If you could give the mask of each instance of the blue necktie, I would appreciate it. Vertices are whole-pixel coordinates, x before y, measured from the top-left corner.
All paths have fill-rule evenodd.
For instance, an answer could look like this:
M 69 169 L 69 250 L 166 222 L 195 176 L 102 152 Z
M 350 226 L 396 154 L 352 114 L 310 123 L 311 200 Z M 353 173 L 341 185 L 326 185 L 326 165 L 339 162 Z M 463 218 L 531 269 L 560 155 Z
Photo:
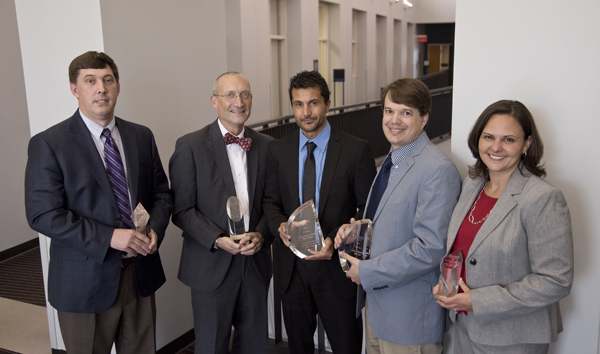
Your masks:
M 101 134 L 106 138 L 104 145 L 104 155 L 107 174 L 113 190 L 119 209 L 123 228 L 130 229 L 131 227 L 131 210 L 125 172 L 122 160 L 117 146 L 112 137 L 109 129 L 105 128 Z
M 390 171 L 392 165 L 391 156 L 390 152 L 383 163 L 379 173 L 373 185 L 371 195 L 367 209 L 365 217 L 366 219 L 370 219 L 372 221 L 381 199 L 387 187 Z

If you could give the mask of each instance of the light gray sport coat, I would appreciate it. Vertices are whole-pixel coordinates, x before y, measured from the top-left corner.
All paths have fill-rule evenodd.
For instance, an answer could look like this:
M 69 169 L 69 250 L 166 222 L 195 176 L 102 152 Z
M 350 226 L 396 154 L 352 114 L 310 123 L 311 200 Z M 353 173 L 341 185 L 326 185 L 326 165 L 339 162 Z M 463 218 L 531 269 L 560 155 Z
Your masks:
M 373 219 L 371 259 L 359 262 L 359 271 L 361 282 L 367 293 L 368 313 L 372 330 L 377 337 L 386 341 L 408 345 L 432 344 L 441 341 L 445 328 L 446 311 L 433 300 L 432 289 L 438 282 L 439 265 L 445 253 L 446 237 L 451 215 L 460 193 L 461 178 L 453 162 L 423 134 L 399 166 L 383 195 Z
M 488 345 L 509 345 L 521 343 L 551 343 L 563 329 L 558 301 L 569 294 L 573 277 L 573 247 L 570 214 L 563 193 L 544 180 L 534 175 L 525 176 L 516 169 L 488 217 L 477 234 L 465 260 L 467 285 L 472 289 L 471 298 L 474 311 L 465 316 L 465 325 L 471 339 L 476 342 Z M 448 234 L 448 250 L 452 246 L 460 226 L 485 182 L 483 178 L 472 179 L 468 177 L 464 180 L 462 194 L 452 216 Z M 524 174 L 530 173 L 523 167 Z

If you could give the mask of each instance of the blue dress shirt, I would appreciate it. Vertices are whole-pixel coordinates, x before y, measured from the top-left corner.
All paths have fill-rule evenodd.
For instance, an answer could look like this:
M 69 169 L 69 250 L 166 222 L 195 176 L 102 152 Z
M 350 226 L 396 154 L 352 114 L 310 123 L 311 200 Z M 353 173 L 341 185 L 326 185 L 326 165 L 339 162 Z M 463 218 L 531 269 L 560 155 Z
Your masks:
M 322 132 L 314 139 L 308 139 L 303 133 L 301 129 L 299 132 L 299 173 L 298 177 L 299 189 L 299 196 L 300 204 L 304 204 L 303 197 L 303 181 L 304 167 L 307 156 L 307 152 L 306 143 L 310 141 L 314 142 L 317 146 L 313 153 L 315 160 L 316 174 L 315 205 L 318 216 L 320 193 L 320 187 L 322 179 L 324 166 L 328 144 L 330 138 L 331 128 L 328 121 L 326 121 L 326 125 Z

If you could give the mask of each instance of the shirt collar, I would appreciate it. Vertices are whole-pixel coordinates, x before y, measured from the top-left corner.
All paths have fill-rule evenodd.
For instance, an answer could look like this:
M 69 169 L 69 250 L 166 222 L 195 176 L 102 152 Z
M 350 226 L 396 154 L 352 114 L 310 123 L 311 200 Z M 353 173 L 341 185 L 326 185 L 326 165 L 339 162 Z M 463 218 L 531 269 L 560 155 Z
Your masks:
M 87 117 L 79 110 L 79 113 L 84 123 L 94 138 L 100 141 L 100 138 L 104 129 L 107 128 L 112 132 L 114 127 L 115 127 L 115 121 L 114 117 L 106 127 L 104 127 L 93 121 Z
M 391 155 L 392 162 L 395 166 L 396 165 L 400 164 L 412 149 L 422 137 L 422 136 L 426 134 L 424 131 L 419 135 L 419 137 L 409 144 L 392 151 L 392 148 L 390 148 L 392 156 Z
M 300 137 L 299 144 L 300 149 L 302 149 L 308 141 L 314 142 L 320 149 L 324 150 L 328 143 L 330 138 L 331 131 L 331 127 L 328 121 L 326 119 L 326 125 L 324 129 L 320 132 L 318 136 L 313 139 L 308 139 L 300 129 L 299 134 Z
M 245 126 L 243 128 L 240 134 L 239 135 L 235 135 L 227 130 L 222 124 L 220 120 L 221 119 L 217 119 L 218 124 L 223 137 L 228 133 L 229 133 L 239 138 L 244 138 Z

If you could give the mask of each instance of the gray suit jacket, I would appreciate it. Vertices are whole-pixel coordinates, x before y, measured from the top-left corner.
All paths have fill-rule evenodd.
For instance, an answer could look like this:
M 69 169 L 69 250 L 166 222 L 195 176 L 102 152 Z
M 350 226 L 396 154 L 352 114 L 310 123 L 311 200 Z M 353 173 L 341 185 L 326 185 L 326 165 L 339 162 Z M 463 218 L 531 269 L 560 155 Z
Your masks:
M 122 228 L 119 210 L 104 165 L 88 129 L 77 110 L 72 117 L 32 137 L 29 143 L 28 158 L 25 179 L 25 199 L 27 218 L 31 228 L 51 238 L 48 290 L 49 301 L 59 311 L 82 313 L 97 313 L 105 311 L 114 303 L 119 285 L 122 252 L 109 247 L 114 228 Z M 127 167 L 127 179 L 132 206 L 142 203 L 150 215 L 149 225 L 156 233 L 161 245 L 172 208 L 172 199 L 166 178 L 152 133 L 147 127 L 115 118 L 122 140 Z M 136 285 L 140 294 L 145 297 L 152 294 L 166 281 L 159 255 L 158 251 L 151 255 L 134 257 Z
M 196 290 L 211 292 L 217 289 L 224 279 L 234 256 L 224 250 L 213 250 L 214 241 L 222 234 L 229 234 L 226 204 L 228 197 L 236 195 L 235 188 L 225 143 L 216 119 L 213 123 L 198 131 L 190 133 L 178 139 L 169 166 L 174 199 L 173 223 L 182 230 L 184 239 L 178 277 L 185 284 Z M 249 231 L 259 231 L 265 240 L 260 251 L 250 257 L 264 284 L 268 286 L 271 275 L 271 261 L 268 252 L 273 239 L 268 230 L 266 221 L 262 214 L 262 202 L 265 185 L 268 150 L 268 144 L 272 138 L 245 127 L 245 137 L 252 139 L 251 149 L 247 153 L 247 173 L 250 210 Z
M 474 342 L 490 345 L 508 345 L 522 343 L 548 343 L 556 340 L 558 333 L 563 331 L 558 301 L 569 294 L 573 277 L 573 250 L 570 214 L 564 196 L 559 190 L 535 175 L 525 176 L 516 169 L 500 197 L 476 236 L 465 260 L 467 285 L 472 289 L 471 296 L 474 311 L 465 317 L 467 331 Z M 460 226 L 485 182 L 483 178 L 472 179 L 467 177 L 464 182 L 461 197 L 453 213 L 448 233 L 448 250 L 453 243 Z
M 453 162 L 430 141 L 425 133 L 402 162 L 384 193 L 373 220 L 371 258 L 358 264 L 361 283 L 366 291 L 371 328 L 376 336 L 386 341 L 408 345 L 416 345 L 436 343 L 442 339 L 445 328 L 446 311 L 434 301 L 431 290 L 438 282 L 440 262 L 445 253 L 446 236 L 451 214 L 460 193 L 460 176 Z

